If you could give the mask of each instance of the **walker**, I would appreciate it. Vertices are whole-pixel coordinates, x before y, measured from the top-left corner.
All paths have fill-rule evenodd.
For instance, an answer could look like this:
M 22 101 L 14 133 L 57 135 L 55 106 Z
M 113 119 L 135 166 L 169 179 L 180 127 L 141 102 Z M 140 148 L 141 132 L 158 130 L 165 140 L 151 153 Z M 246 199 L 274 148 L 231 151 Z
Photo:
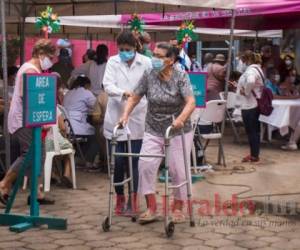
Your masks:
M 169 158 L 170 142 L 171 138 L 170 134 L 173 128 L 172 125 L 168 127 L 165 134 L 165 154 L 136 154 L 132 153 L 131 148 L 130 130 L 126 127 L 127 133 L 128 153 L 120 153 L 116 152 L 117 139 L 118 135 L 118 129 L 125 129 L 119 124 L 114 128 L 111 142 L 110 177 L 109 204 L 108 216 L 106 216 L 102 224 L 103 231 L 108 232 L 112 224 L 113 202 L 113 187 L 118 186 L 125 185 L 126 183 L 130 183 L 130 198 L 132 203 L 132 207 L 134 207 L 133 200 L 133 181 L 132 158 L 135 157 L 144 157 L 165 158 L 165 171 L 166 177 L 170 176 L 169 175 Z M 175 228 L 175 224 L 171 220 L 169 216 L 170 199 L 169 194 L 169 189 L 176 189 L 180 188 L 186 184 L 187 189 L 188 203 L 188 209 L 190 221 L 190 226 L 193 227 L 195 226 L 195 222 L 191 197 L 192 197 L 191 190 L 191 176 L 190 169 L 188 165 L 188 160 L 187 156 L 185 139 L 183 128 L 181 134 L 183 150 L 184 157 L 185 171 L 187 179 L 179 185 L 173 186 L 169 184 L 169 178 L 166 178 L 165 179 L 165 194 L 166 200 L 164 208 L 164 212 L 165 216 L 164 221 L 165 232 L 167 237 L 171 237 L 173 235 Z M 118 183 L 114 183 L 114 179 L 115 159 L 116 156 L 124 157 L 128 157 L 129 169 L 129 177 L 122 182 Z M 132 214 L 132 222 L 136 222 L 136 214 Z

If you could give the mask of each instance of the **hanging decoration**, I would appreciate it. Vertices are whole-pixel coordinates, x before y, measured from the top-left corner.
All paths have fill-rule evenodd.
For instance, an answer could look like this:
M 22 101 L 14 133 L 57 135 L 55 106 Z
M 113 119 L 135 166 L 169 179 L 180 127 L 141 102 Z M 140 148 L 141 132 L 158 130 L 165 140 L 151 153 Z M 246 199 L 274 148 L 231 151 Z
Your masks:
M 60 29 L 60 21 L 57 14 L 55 13 L 53 13 L 53 8 L 48 6 L 47 6 L 46 10 L 41 12 L 39 17 L 36 18 L 36 27 L 44 32 L 45 36 L 45 38 L 48 38 L 48 34 L 54 33 L 59 31 Z
M 131 18 L 128 22 L 129 27 L 130 25 L 130 30 L 135 33 L 142 33 L 144 31 L 144 27 L 145 23 L 144 21 L 138 14 L 134 13 L 135 14 L 132 14 Z
M 187 43 L 194 41 L 198 39 L 198 35 L 194 32 L 195 25 L 194 27 L 193 21 L 184 21 L 180 26 L 176 36 L 177 40 L 179 45 L 183 46 Z

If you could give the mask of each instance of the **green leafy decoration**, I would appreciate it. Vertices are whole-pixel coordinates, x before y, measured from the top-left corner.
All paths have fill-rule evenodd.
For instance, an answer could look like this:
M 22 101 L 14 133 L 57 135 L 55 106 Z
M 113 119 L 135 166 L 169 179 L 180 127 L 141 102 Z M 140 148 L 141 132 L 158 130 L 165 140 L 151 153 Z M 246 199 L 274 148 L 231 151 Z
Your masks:
M 193 21 L 184 21 L 180 26 L 176 36 L 178 43 L 182 45 L 182 44 L 198 40 L 198 36 L 194 31 L 195 25 L 194 27 Z
M 36 18 L 36 27 L 41 30 L 45 32 L 52 33 L 58 32 L 60 29 L 60 20 L 58 19 L 58 15 L 55 13 L 53 13 L 53 8 L 48 6 L 45 11 L 43 11 L 41 12 L 39 17 Z
M 144 27 L 145 23 L 143 19 L 141 19 L 139 15 L 135 13 L 136 14 L 133 14 L 131 19 L 128 22 L 129 27 L 130 25 L 130 30 L 137 33 L 142 33 L 144 31 Z

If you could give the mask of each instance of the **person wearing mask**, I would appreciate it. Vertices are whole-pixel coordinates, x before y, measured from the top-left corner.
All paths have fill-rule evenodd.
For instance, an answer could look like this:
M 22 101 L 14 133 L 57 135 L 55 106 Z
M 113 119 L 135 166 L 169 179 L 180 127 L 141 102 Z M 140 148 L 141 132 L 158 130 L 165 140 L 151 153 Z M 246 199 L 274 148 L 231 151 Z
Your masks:
M 279 84 L 280 82 L 280 76 L 278 70 L 275 68 L 270 68 L 267 70 L 265 86 L 271 90 L 273 94 L 274 98 L 274 99 L 278 99 L 280 94 Z
M 237 101 L 241 107 L 242 113 L 242 117 L 247 135 L 250 148 L 250 154 L 243 158 L 242 162 L 259 162 L 260 146 L 260 128 L 258 104 L 256 98 L 260 98 L 262 93 L 262 89 L 264 85 L 264 77 L 263 72 L 261 68 L 261 56 L 249 50 L 245 51 L 245 62 L 248 66 L 246 71 L 243 73 L 238 82 L 237 91 Z
M 192 61 L 191 66 L 191 72 L 201 72 L 202 70 L 201 71 L 201 66 L 199 62 L 197 60 L 196 55 L 192 55 L 191 60 Z
M 69 51 L 65 48 L 61 48 L 60 51 L 58 58 L 58 62 L 55 63 L 51 69 L 52 72 L 57 72 L 61 77 L 62 87 L 65 88 L 66 88 L 68 81 L 74 68 L 72 63 L 71 58 L 69 55 Z
M 153 70 L 145 73 L 136 87 L 132 96 L 130 96 L 119 123 L 124 125 L 131 121 L 133 115 L 140 102 L 147 96 L 148 103 L 148 107 L 146 115 L 146 127 L 142 145 L 141 154 L 164 154 L 164 136 L 168 127 L 172 125 L 173 129 L 172 133 L 173 137 L 170 142 L 170 174 L 172 178 L 172 184 L 175 186 L 183 182 L 186 178 L 184 164 L 184 159 L 180 129 L 183 129 L 186 143 L 186 151 L 188 156 L 191 151 L 193 140 L 193 132 L 190 117 L 195 107 L 195 101 L 191 84 L 188 76 L 186 72 L 178 70 L 174 67 L 174 49 L 167 43 L 159 43 L 154 50 L 152 61 Z M 156 218 L 157 207 L 155 193 L 156 193 L 155 184 L 157 177 L 157 173 L 162 159 L 156 158 L 149 158 L 141 157 L 139 160 L 139 194 L 144 195 L 146 199 L 147 207 L 146 212 L 142 213 L 139 218 L 140 223 L 153 222 Z M 185 216 L 183 212 L 183 205 L 187 198 L 186 187 L 184 186 L 174 191 L 173 223 L 180 223 L 185 221 Z
M 294 55 L 292 54 L 286 54 L 283 58 L 282 62 L 280 66 L 280 71 L 281 81 L 284 81 L 291 71 L 295 69 Z
M 104 135 L 106 139 L 110 141 L 112 139 L 113 129 L 118 123 L 128 99 L 132 94 L 133 90 L 140 84 L 139 82 L 145 72 L 151 70 L 151 60 L 136 51 L 137 45 L 137 40 L 130 30 L 124 30 L 118 35 L 117 44 L 119 52 L 118 55 L 112 56 L 108 61 L 103 80 L 104 89 L 108 95 L 108 102 L 104 120 Z M 143 98 L 132 114 L 131 118 L 127 125 L 131 133 L 132 151 L 134 153 L 139 153 L 141 148 L 145 124 L 145 116 L 147 108 L 147 103 L 146 98 Z M 115 213 L 118 215 L 122 215 L 127 214 L 125 202 L 124 187 L 122 186 L 115 186 L 116 195 L 116 202 Z M 127 159 L 123 157 L 116 157 L 115 168 L 114 182 L 122 182 L 124 179 L 126 167 Z M 117 138 L 118 142 L 116 149 L 117 152 L 127 152 L 127 136 L 126 131 L 120 131 L 120 136 Z M 138 158 L 133 158 L 133 168 L 134 196 L 133 198 L 136 205 L 138 181 Z M 131 201 L 128 201 L 127 211 L 129 212 L 133 210 L 136 211 L 136 207 L 132 208 L 130 206 Z
M 82 149 L 85 156 L 87 162 L 85 166 L 89 169 L 92 169 L 96 167 L 94 163 L 95 158 L 99 151 L 99 145 L 97 140 L 95 136 L 95 129 L 87 120 L 88 114 L 92 111 L 94 107 L 96 102 L 96 98 L 91 91 L 91 82 L 89 78 L 83 75 L 77 77 L 72 86 L 70 90 L 66 94 L 63 101 L 63 105 L 67 112 L 68 117 L 72 126 L 75 135 L 80 138 L 86 138 L 87 142 L 84 144 Z
M 203 60 L 204 64 L 202 68 L 203 73 L 204 72 L 207 72 L 209 65 L 213 62 L 214 56 L 212 53 L 206 53 L 204 56 Z
M 8 196 L 11 190 L 12 186 L 16 179 L 26 155 L 28 153 L 32 139 L 32 129 L 23 126 L 23 74 L 30 73 L 42 73 L 42 72 L 50 69 L 53 65 L 52 61 L 56 53 L 56 48 L 49 39 L 40 39 L 35 44 L 32 51 L 32 58 L 21 66 L 16 77 L 14 93 L 12 99 L 8 116 L 8 127 L 9 133 L 13 135 L 18 141 L 21 153 L 19 157 L 17 158 L 9 169 L 4 178 L 0 183 L 0 203 L 6 204 L 8 200 Z M 46 199 L 40 188 L 38 188 L 38 202 L 41 204 L 54 204 L 53 200 Z
M 72 77 L 75 78 L 80 75 L 84 75 L 88 77 L 90 79 L 91 83 L 91 89 L 92 93 L 96 96 L 98 96 L 103 89 L 103 78 L 106 66 L 109 50 L 108 52 L 108 48 L 105 44 L 101 44 L 97 46 L 96 51 L 96 59 L 94 60 L 90 60 L 77 68 L 72 72 Z
M 207 100 L 213 100 L 220 99 L 219 93 L 223 91 L 225 86 L 226 67 L 224 66 L 226 62 L 225 57 L 223 54 L 217 54 L 213 61 L 213 62 L 208 68 L 207 75 L 208 73 L 207 84 Z

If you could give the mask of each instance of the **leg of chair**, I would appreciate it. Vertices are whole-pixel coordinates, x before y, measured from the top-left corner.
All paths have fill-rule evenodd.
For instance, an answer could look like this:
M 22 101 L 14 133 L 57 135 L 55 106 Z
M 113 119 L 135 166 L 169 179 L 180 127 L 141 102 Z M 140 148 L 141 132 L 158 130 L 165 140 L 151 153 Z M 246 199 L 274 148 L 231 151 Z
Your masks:
M 27 188 L 28 181 L 28 177 L 26 176 L 24 176 L 22 190 L 26 190 Z
M 265 128 L 263 123 L 261 121 L 260 125 L 260 129 L 261 131 L 260 136 L 260 140 L 262 143 L 264 136 Z
M 47 152 L 46 155 L 46 157 L 44 165 L 44 190 L 45 192 L 49 192 L 50 190 L 51 174 L 52 170 L 52 166 L 54 154 L 51 152 Z
M 218 165 L 222 164 L 221 163 L 222 148 L 221 145 L 221 139 L 219 139 L 218 142 L 219 142 L 218 149 Z
M 268 141 L 271 142 L 272 140 L 273 127 L 271 125 L 267 125 L 268 137 Z
M 206 164 L 207 163 L 206 158 L 206 149 L 210 141 L 211 140 L 206 140 L 205 143 L 204 147 L 201 142 L 200 140 L 200 142 L 203 152 L 203 164 Z
M 234 134 L 234 141 L 240 143 L 240 142 L 237 130 L 235 125 L 230 114 L 228 110 L 226 108 L 226 114 L 231 124 L 232 129 Z
M 74 152 L 69 155 L 71 164 L 72 177 L 73 189 L 77 189 L 76 179 L 76 175 L 75 170 L 76 172 L 75 166 L 75 162 L 74 157 L 75 153 Z
M 220 139 L 220 140 L 221 154 L 223 162 L 223 166 L 226 167 L 225 155 L 222 139 Z

